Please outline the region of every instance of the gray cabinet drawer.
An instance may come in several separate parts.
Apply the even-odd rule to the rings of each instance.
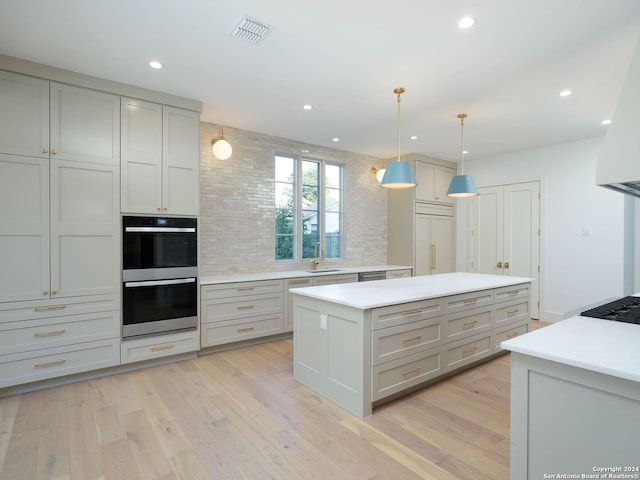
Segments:
[[[518,336],[523,335],[529,331],[529,319],[512,324],[510,324],[502,328],[496,330],[494,334],[494,352],[500,352],[504,350],[500,347],[501,342],[514,338]]]
[[[256,317],[242,321],[236,320],[229,322],[205,324],[201,326],[201,346],[206,347],[219,345],[281,333],[283,328],[283,317],[281,313]]]
[[[47,379],[119,365],[120,361],[120,338],[84,343],[32,351],[0,357],[0,387],[22,384]]]
[[[492,331],[486,333],[477,335],[447,344],[444,354],[445,356],[445,368],[449,371],[473,362],[488,355],[493,353],[492,337],[493,337]]]
[[[107,312],[66,316],[0,324],[0,335],[2,339],[0,346],[0,355],[10,354],[74,344],[85,342],[116,338],[120,339],[120,311],[109,311]]]
[[[447,342],[463,338],[486,331],[491,330],[493,326],[492,320],[493,316],[493,309],[490,307],[468,310],[463,312],[445,316],[443,320],[444,335]]]
[[[528,298],[519,302],[500,303],[495,306],[495,326],[497,327],[522,320],[526,320],[530,319],[529,302]]]
[[[372,364],[373,366],[431,348],[439,345],[442,341],[441,327],[439,319],[428,319],[378,330],[372,332]]]
[[[202,300],[217,299],[221,298],[224,299],[235,297],[241,297],[251,295],[256,295],[274,293],[283,293],[283,280],[268,281],[243,282],[209,285],[203,285],[201,288],[201,294]]]
[[[388,327],[431,318],[442,315],[443,311],[443,298],[436,298],[434,299],[389,306],[373,309],[371,316],[371,329],[375,330]]]
[[[199,334],[197,330],[191,331],[131,340],[123,341],[121,347],[121,363],[124,364],[153,359],[197,351],[200,347]]]
[[[490,289],[474,292],[444,297],[445,304],[444,305],[444,314],[450,314],[481,307],[492,305],[494,302],[494,291]]]
[[[204,301],[201,314],[202,323],[220,322],[238,318],[252,317],[260,315],[271,314],[277,314],[281,315],[283,310],[283,295],[280,291],[280,293],[234,297],[212,301]]]
[[[527,284],[522,284],[505,287],[501,287],[494,290],[495,294],[495,303],[502,302],[517,299],[529,299],[530,295],[530,283],[525,283]]]
[[[441,375],[443,371],[442,347],[438,347],[428,350],[379,365],[372,368],[372,401],[376,401],[393,394],[404,390]]]

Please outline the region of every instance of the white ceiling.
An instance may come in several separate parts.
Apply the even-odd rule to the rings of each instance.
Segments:
[[[388,3],[377,0],[109,0],[0,0],[0,53],[87,74],[203,101],[203,121],[386,158],[396,155],[397,107],[394,86],[406,87],[401,106],[401,153],[415,152],[456,161],[460,155],[460,128],[457,113],[466,112],[465,145],[470,152],[466,160],[605,134],[601,121],[612,116],[621,86],[640,32],[640,0],[396,0]],[[243,14],[275,27],[259,45],[251,45],[228,34]],[[461,31],[456,22],[465,14],[478,18],[476,27]],[[146,65],[154,58],[166,66],[157,72]],[[568,87],[574,94],[560,99],[558,93]],[[302,110],[304,103],[313,104],[313,111]]]

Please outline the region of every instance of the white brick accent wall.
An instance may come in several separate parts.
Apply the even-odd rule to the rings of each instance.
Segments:
[[[344,259],[323,260],[320,268],[386,264],[387,248],[387,193],[377,182],[370,168],[381,165],[381,160],[373,157],[232,128],[224,126],[224,135],[233,147],[233,155],[227,160],[216,160],[211,151],[211,139],[218,137],[218,125],[200,122],[200,231],[201,251],[199,275],[216,275],[306,269],[310,268],[310,262],[275,261],[274,170],[275,153],[299,155],[304,148],[310,152],[302,154],[310,159],[339,161],[345,165]]]

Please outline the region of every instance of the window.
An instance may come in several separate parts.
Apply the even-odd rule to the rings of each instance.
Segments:
[[[343,166],[336,163],[280,155],[275,156],[275,211],[276,239],[275,256],[276,260],[298,260],[314,258],[314,248],[319,241],[323,247],[327,258],[338,258],[342,257],[343,183]]]

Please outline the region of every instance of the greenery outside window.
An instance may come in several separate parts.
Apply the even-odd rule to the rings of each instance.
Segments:
[[[314,258],[314,248],[318,242],[324,247],[326,258],[342,258],[343,237],[342,233],[343,213],[343,166],[335,163],[283,155],[275,155],[275,211],[276,237],[275,260],[299,260]]]

